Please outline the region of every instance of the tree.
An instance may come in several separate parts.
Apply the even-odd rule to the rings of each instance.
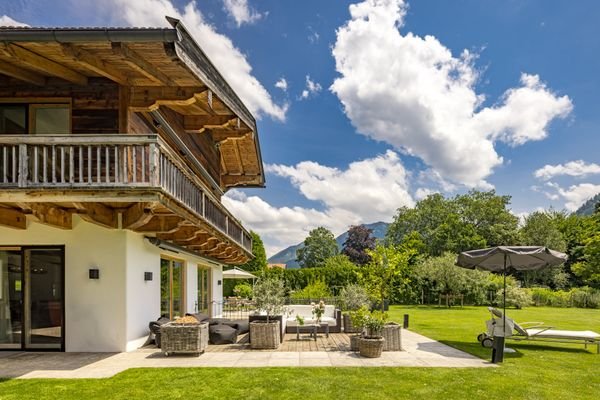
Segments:
[[[593,287],[600,288],[600,207],[596,207],[595,211],[591,218],[589,218],[585,231],[585,239],[583,239],[583,256],[582,260],[573,264],[572,269],[575,274],[583,280],[583,282]]]
[[[309,268],[322,266],[325,260],[330,257],[337,255],[339,251],[333,233],[324,227],[319,227],[309,232],[309,236],[304,240],[304,247],[297,250],[297,260],[302,268]]]
[[[417,238],[421,241],[427,254],[431,256],[438,256],[447,251],[455,253],[467,250],[489,246],[518,244],[518,219],[509,210],[510,197],[496,195],[495,191],[484,192],[476,191],[471,191],[466,194],[447,199],[440,194],[433,194],[418,202],[413,210],[405,207],[399,209],[386,235],[387,239],[395,245],[402,245],[407,240],[413,240]]]
[[[564,214],[551,210],[547,211],[536,211],[527,216],[520,231],[521,240],[523,245],[544,246],[564,253],[567,249],[567,244],[559,228],[560,221],[564,218]],[[561,265],[537,271],[525,271],[518,273],[525,287],[529,287],[533,285],[539,285],[552,286],[559,289],[565,288],[568,284],[568,275],[564,270],[564,266]]]
[[[408,276],[409,266],[409,260],[411,256],[410,252],[400,251],[392,246],[377,245],[375,249],[367,251],[372,259],[359,273],[361,282],[365,287],[370,296],[378,301],[383,312],[385,305],[385,300],[391,297],[394,286],[398,285],[402,286],[408,284],[409,280]]]
[[[358,265],[365,265],[370,261],[370,257],[367,253],[367,250],[371,250],[375,248],[376,240],[372,235],[372,230],[360,225],[355,226],[351,226],[348,232],[348,236],[343,245],[342,254],[346,255],[352,262]]]
[[[255,257],[239,267],[243,269],[250,272],[264,270],[267,266],[267,259],[265,250],[263,242],[259,235],[251,230],[250,234],[252,238],[252,253]]]

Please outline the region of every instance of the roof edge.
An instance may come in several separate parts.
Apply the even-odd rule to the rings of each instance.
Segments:
[[[171,28],[32,28],[20,27],[14,28],[0,27],[0,41],[11,41],[15,42],[24,41],[51,42],[68,43],[104,41],[113,42],[153,42],[160,41],[170,43],[178,41],[177,29]]]

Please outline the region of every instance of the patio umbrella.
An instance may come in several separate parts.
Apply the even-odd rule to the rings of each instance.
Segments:
[[[229,270],[223,271],[223,278],[226,279],[253,279],[253,280],[257,278],[256,276],[242,269],[235,267],[234,268]]]
[[[501,272],[504,278],[503,299],[503,330],[506,325],[506,277],[507,271],[532,271],[539,270],[564,263],[567,259],[567,255],[563,253],[549,249],[543,246],[499,246],[497,247],[466,251],[459,254],[456,261],[456,265],[464,268],[473,269],[481,269],[493,272]]]

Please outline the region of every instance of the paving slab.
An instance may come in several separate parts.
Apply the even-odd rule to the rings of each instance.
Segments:
[[[402,330],[402,343],[403,351],[393,352],[383,352],[381,357],[372,359],[360,357],[357,353],[346,351],[308,351],[302,352],[284,351],[280,352],[270,351],[245,350],[226,352],[211,352],[200,355],[174,355],[167,357],[156,348],[145,348],[125,353],[56,353],[8,352],[0,353],[0,377],[8,377],[24,379],[33,378],[106,378],[131,368],[203,367],[242,368],[273,367],[423,367],[468,368],[495,367],[496,365],[408,330]]]

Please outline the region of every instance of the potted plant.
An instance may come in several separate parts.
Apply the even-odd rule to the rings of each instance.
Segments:
[[[383,349],[385,339],[383,338],[382,333],[384,326],[386,317],[384,313],[374,311],[366,317],[364,323],[366,334],[359,339],[359,354],[364,357],[375,358],[380,357]]]
[[[366,319],[369,314],[369,311],[366,305],[364,305],[356,310],[350,312],[349,317],[354,328],[354,332],[357,335],[350,335],[350,347],[351,351],[359,351],[359,341],[363,331]]]
[[[346,311],[343,315],[343,322],[344,332],[349,333],[360,333],[362,330],[362,326],[355,326],[349,313],[359,310],[360,308],[369,304],[369,297],[367,291],[363,286],[356,284],[350,284],[342,289],[340,293],[340,297],[343,309]]]
[[[312,314],[317,324],[320,324],[321,322],[322,317],[325,311],[325,304],[323,300],[322,300],[318,303],[311,303],[312,309]]]
[[[275,278],[262,278],[255,284],[253,296],[258,311],[266,315],[266,320],[252,321],[250,325],[251,348],[256,349],[276,349],[280,343],[280,331],[281,329],[279,320],[272,320],[270,317],[281,314],[284,308],[284,285],[282,280]]]

